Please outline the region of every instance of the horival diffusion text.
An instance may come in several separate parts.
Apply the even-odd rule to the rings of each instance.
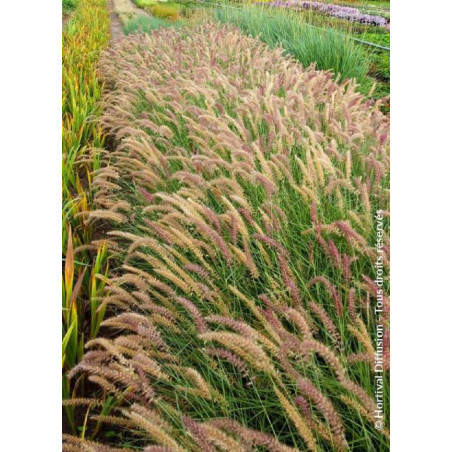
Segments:
[[[374,367],[375,381],[375,393],[376,408],[374,414],[374,425],[377,430],[381,430],[383,427],[384,412],[383,389],[383,374],[384,370],[383,355],[383,343],[384,327],[382,321],[384,303],[383,280],[383,248],[384,244],[383,237],[383,215],[381,210],[378,210],[375,215],[376,225],[376,242],[377,258],[375,263],[376,275],[375,281],[377,288],[377,295],[376,299],[375,312],[377,323],[376,327]]]

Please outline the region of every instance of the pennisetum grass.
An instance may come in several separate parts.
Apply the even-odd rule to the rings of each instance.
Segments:
[[[117,398],[111,413],[101,413],[95,404],[90,408],[95,422],[113,423],[135,448],[150,451],[262,450],[279,451],[312,450],[388,450],[388,431],[377,432],[372,425],[374,378],[368,358],[377,326],[365,307],[377,297],[372,282],[374,231],[368,221],[369,211],[389,209],[389,155],[388,120],[374,104],[356,92],[355,81],[336,82],[330,73],[303,67],[279,48],[274,49],[228,25],[208,24],[189,30],[167,28],[127,37],[103,54],[99,71],[107,87],[100,123],[116,143],[107,163],[94,173],[95,210],[88,214],[88,225],[102,221],[107,231],[105,239],[120,265],[105,281],[105,294],[97,301],[105,316],[100,329],[101,340],[91,341],[85,357],[69,374],[71,381],[83,374],[99,385],[99,394]],[[65,439],[68,447],[78,443],[73,437]],[[114,450],[105,439],[104,450]],[[383,226],[388,234],[387,217]]]

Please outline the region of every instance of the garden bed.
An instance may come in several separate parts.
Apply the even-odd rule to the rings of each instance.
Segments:
[[[375,259],[373,214],[381,210],[386,237],[388,233],[389,181],[388,118],[356,91],[353,82],[336,83],[329,73],[302,67],[293,59],[234,28],[211,24],[189,29],[161,28],[150,35],[136,34],[119,41],[101,60],[100,72],[107,88],[101,125],[117,142],[106,164],[95,174],[96,198],[88,222],[108,224],[107,242],[121,264],[110,277],[102,303],[107,311],[100,338],[89,341],[86,356],[68,375],[72,380],[83,374],[99,385],[99,393],[115,398],[118,408],[103,416],[97,398],[82,403],[91,404],[90,419],[114,425],[114,437],[104,439],[112,448],[130,446],[198,451],[223,449],[238,450],[264,446],[274,451],[319,450],[388,450],[388,431],[377,432],[373,426],[373,378],[368,369],[374,352],[371,340],[377,329],[366,300],[375,295],[370,274]],[[382,265],[388,266],[389,248],[385,240]],[[79,445],[85,440],[66,437],[66,446]],[[388,311],[382,320],[388,328]],[[384,347],[388,354],[388,335]]]
[[[267,7],[215,8],[184,3],[134,5],[120,0],[93,0],[79,0],[63,36],[63,387],[65,432],[63,450],[112,451],[127,450],[199,452],[266,450],[273,452],[389,450],[389,409],[382,430],[374,429],[374,377],[371,366],[378,346],[373,340],[383,324],[383,403],[389,405],[389,297],[378,323],[369,306],[379,297],[373,278],[376,260],[389,275],[389,115],[383,114],[382,90],[369,94],[370,85],[377,80],[389,88],[389,53],[375,52],[331,30],[308,26],[301,13],[269,14]],[[352,23],[353,36],[390,46],[388,31]],[[384,234],[378,257],[375,247],[376,224]],[[312,20],[341,21],[309,12]],[[112,14],[117,28],[112,40],[109,33]],[[389,276],[380,282],[385,294],[389,292]]]

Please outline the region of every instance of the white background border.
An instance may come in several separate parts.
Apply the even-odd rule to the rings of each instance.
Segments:
[[[32,450],[51,452],[61,451],[61,158],[61,0],[15,0],[2,2],[0,16],[0,194],[1,198],[0,223],[0,352],[0,374],[1,450],[15,452]]]
[[[391,227],[392,256],[391,279],[392,304],[391,321],[391,448],[393,452],[450,451],[451,392],[450,387],[452,312],[452,221],[449,213],[452,205],[452,58],[452,7],[447,1],[391,0],[391,100],[392,188]],[[0,84],[1,113],[0,130],[1,257],[0,261],[1,291],[0,364],[2,450],[14,451],[31,450],[60,451],[61,445],[61,165],[61,1],[22,0],[2,3],[0,34],[1,57]]]

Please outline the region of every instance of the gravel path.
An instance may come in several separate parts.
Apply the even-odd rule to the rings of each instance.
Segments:
[[[111,26],[111,33],[110,44],[124,36],[123,29],[123,24],[133,17],[141,15],[142,16],[149,16],[149,14],[142,9],[137,7],[131,0],[109,0],[109,6]]]
[[[110,45],[117,40],[121,38],[124,34],[122,29],[122,25],[118,15],[114,7],[114,2],[113,0],[109,0],[110,25]]]

